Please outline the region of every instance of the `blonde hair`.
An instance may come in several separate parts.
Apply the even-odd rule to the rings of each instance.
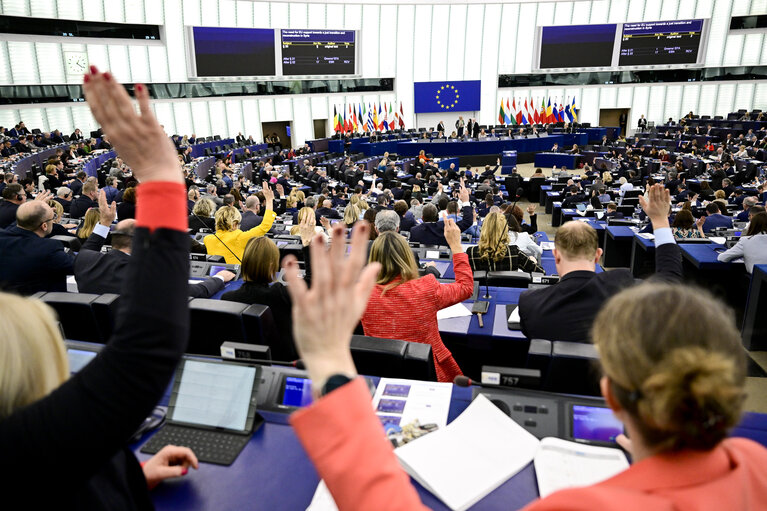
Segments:
[[[645,283],[621,292],[608,301],[597,316],[593,325],[592,337],[599,354],[603,371],[610,381],[616,400],[633,416],[646,444],[661,450],[698,449],[711,449],[719,443],[739,420],[745,393],[745,361],[739,333],[735,326],[732,312],[705,290],[663,283]],[[669,321],[657,321],[660,316]]]
[[[559,228],[555,236],[555,248],[568,259],[584,259],[593,260],[599,247],[598,244],[598,236],[595,229],[587,224],[580,222],[568,222]]]
[[[264,237],[251,238],[246,245],[242,258],[241,273],[245,281],[260,283],[270,283],[279,268],[279,260],[280,256],[278,247],[271,239]]]
[[[51,199],[46,202],[53,210],[56,215],[54,222],[61,219],[64,213],[63,206],[56,200]]]
[[[215,203],[211,200],[207,198],[200,198],[195,204],[193,208],[193,214],[209,218],[215,209]]]
[[[347,226],[352,224],[359,220],[360,212],[359,208],[356,205],[350,204],[344,209],[344,214],[343,221]]]
[[[297,206],[297,202],[298,202],[295,196],[291,195],[286,198],[286,207],[288,208],[292,208]]]
[[[366,201],[357,195],[352,195],[350,199],[350,205],[353,205],[357,207],[361,213],[370,208]]]
[[[84,217],[83,222],[77,232],[77,237],[83,239],[87,239],[93,232],[96,225],[100,219],[100,213],[98,208],[90,208],[86,213]]]
[[[0,310],[4,319],[0,324],[0,336],[3,340],[0,344],[0,412],[0,420],[4,420],[16,410],[35,402],[49,394],[69,377],[69,365],[62,337],[57,327],[57,319],[53,310],[39,300],[25,298],[6,293],[0,293]]]
[[[294,198],[298,202],[303,202],[305,199],[305,195],[303,191],[298,190],[294,188],[289,195],[289,196]]]
[[[714,191],[714,195],[715,199],[725,199],[726,197],[725,191],[721,189]]]
[[[300,231],[300,224],[308,218],[314,218],[316,224],[316,217],[314,209],[309,207],[305,207],[299,210],[297,218],[298,222],[297,224],[291,227],[290,232],[291,235],[298,235]]]
[[[602,181],[605,183],[609,183],[613,181],[612,176],[610,172],[608,171],[604,171],[602,174]]]
[[[408,281],[418,278],[418,269],[411,249],[404,237],[394,231],[385,231],[376,238],[371,247],[369,257],[369,262],[378,262],[382,265],[376,283],[385,286],[382,291],[382,295],[399,285]]]
[[[488,214],[482,224],[478,246],[478,250],[482,259],[499,261],[506,257],[508,253],[509,235],[508,225],[500,212],[494,212]]]
[[[241,219],[241,215],[239,211],[232,206],[222,206],[215,214],[215,222],[216,230],[225,231],[233,231],[239,228],[239,226]]]

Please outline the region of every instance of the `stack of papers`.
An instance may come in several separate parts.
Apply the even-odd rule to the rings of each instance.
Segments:
[[[440,429],[446,427],[452,391],[452,384],[435,382],[401,379],[381,378],[373,398],[373,406],[378,416],[384,424],[395,424],[399,426],[404,426],[417,419],[422,424],[436,424]]]
[[[619,473],[628,468],[629,464],[623,452],[619,449],[586,445],[550,437],[542,440],[534,459],[534,463],[540,496],[543,498],[558,490],[575,487],[592,485],[607,479]]]
[[[460,317],[471,316],[472,312],[465,306],[461,303],[458,303],[444,309],[437,311],[437,319],[440,320]]]
[[[478,395],[462,414],[446,427],[398,448],[395,452],[406,471],[415,479],[453,510],[465,510],[483,498],[510,478],[532,461],[540,441],[502,412],[483,395]],[[457,470],[457,467],[471,467],[471,470]]]

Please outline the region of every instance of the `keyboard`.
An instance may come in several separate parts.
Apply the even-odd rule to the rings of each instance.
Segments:
[[[141,453],[155,454],[165,446],[170,445],[189,447],[194,453],[200,462],[205,462],[222,465],[231,465],[248,442],[252,435],[244,435],[186,427],[171,424],[167,424],[148,440],[141,449]]]

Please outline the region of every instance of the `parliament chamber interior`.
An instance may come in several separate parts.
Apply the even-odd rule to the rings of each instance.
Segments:
[[[0,0],[0,455],[7,508],[210,510],[767,509],[767,0],[274,0]]]

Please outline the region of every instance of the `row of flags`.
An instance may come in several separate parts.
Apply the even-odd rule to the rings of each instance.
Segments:
[[[498,120],[500,124],[509,125],[516,125],[539,124],[561,122],[578,122],[575,98],[559,104],[555,100],[552,107],[552,99],[544,97],[541,101],[540,107],[537,107],[537,99],[527,98],[512,98],[511,103],[508,98],[501,99]]]
[[[335,132],[352,133],[375,131],[386,131],[405,128],[403,105],[401,101],[397,112],[396,104],[383,102],[378,104],[374,103],[366,103],[347,104],[339,107],[334,105],[333,127]]]

